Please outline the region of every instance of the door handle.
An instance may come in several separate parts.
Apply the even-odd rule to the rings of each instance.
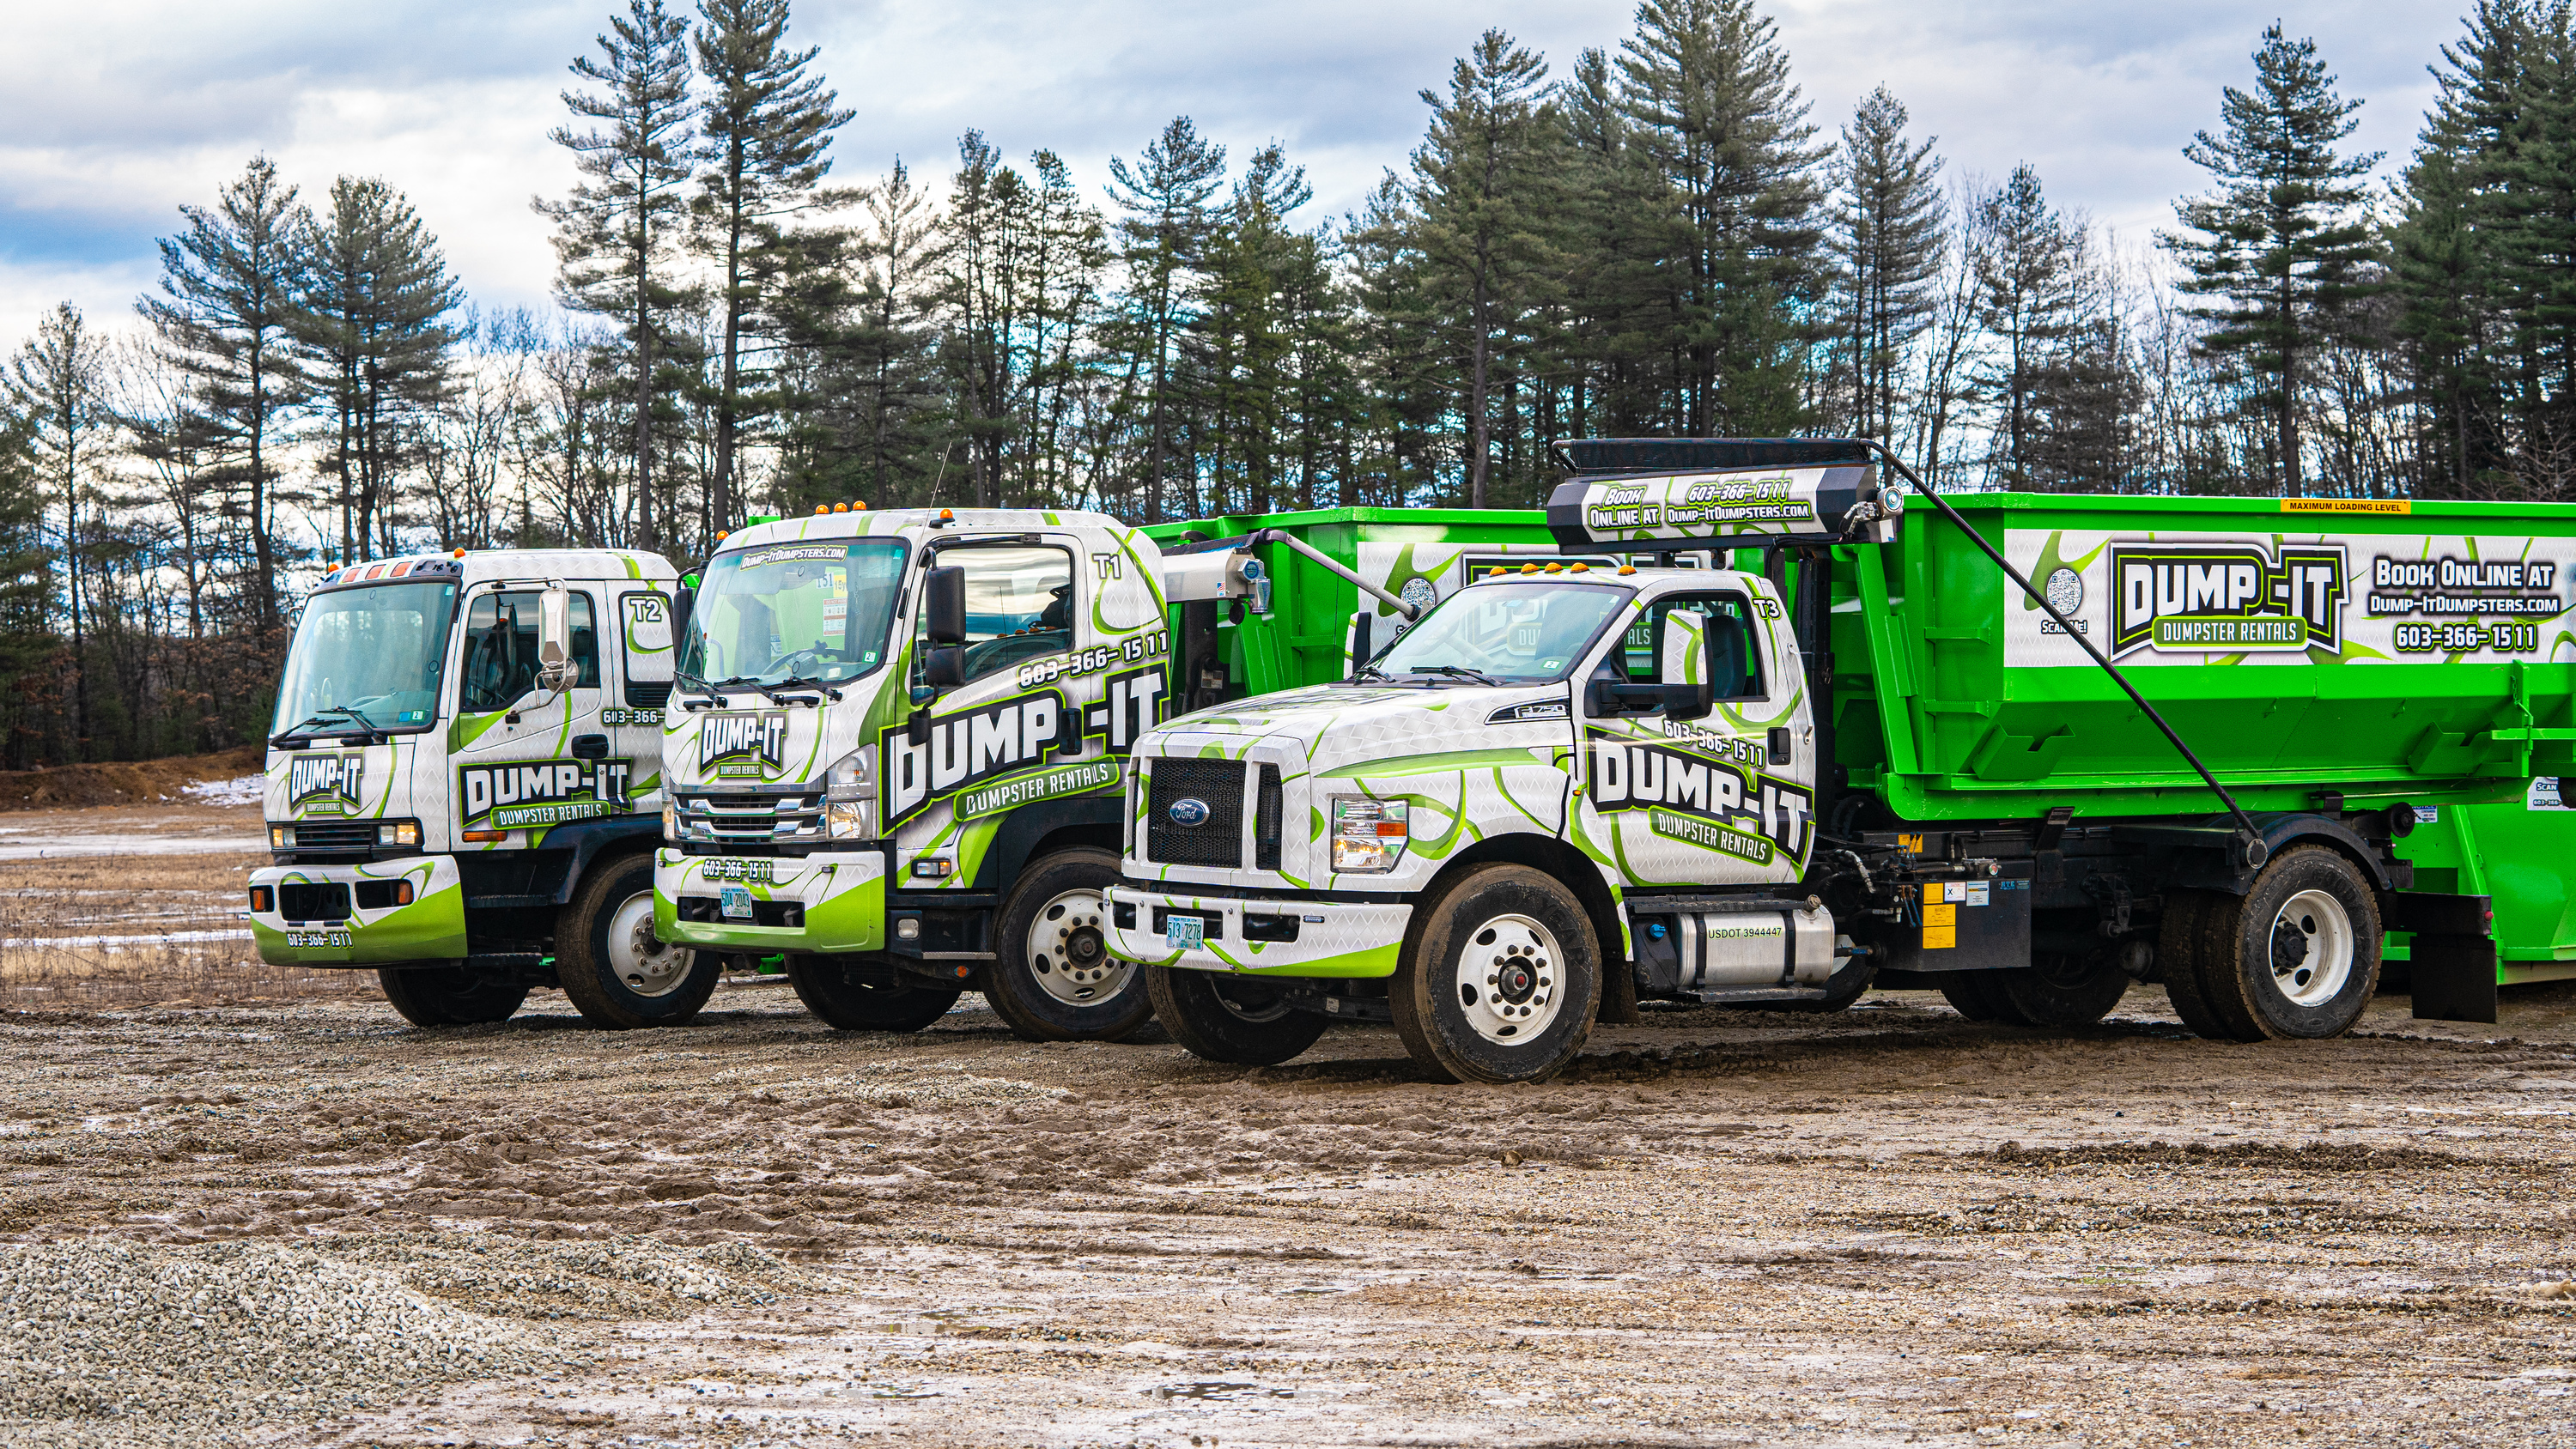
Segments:
[[[570,745],[572,756],[577,759],[592,760],[606,759],[610,752],[610,738],[603,734],[585,734],[573,737]]]

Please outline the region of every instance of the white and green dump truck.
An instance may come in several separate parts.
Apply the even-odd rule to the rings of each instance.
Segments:
[[[1171,714],[1347,674],[1354,637],[1385,637],[1470,575],[1557,554],[1539,516],[1358,508],[1131,528],[1096,512],[963,509],[836,510],[739,529],[707,560],[682,641],[661,755],[670,781],[655,878],[659,939],[745,964],[776,956],[805,1003],[839,1028],[916,1030],[977,989],[1016,1033],[1031,1039],[1113,1039],[1136,1029],[1152,1010],[1134,964],[1109,953],[1102,892],[1119,877],[1125,761],[1135,742]]]
[[[1570,1061],[1598,1015],[1627,1020],[1641,1000],[1842,1006],[1874,984],[1939,988],[1967,1014],[2052,1026],[2094,1021],[2135,981],[2157,981],[2194,1031],[2243,1040],[2340,1034],[2372,996],[2387,943],[2404,948],[2418,1015],[2493,1021],[2498,980],[2575,970],[2562,853],[2549,863],[2476,859],[2478,841],[2527,839],[2530,832],[2450,830],[2419,870],[2408,841],[2422,822],[2511,809],[2576,764],[2576,507],[2416,502],[1935,493],[1872,443],[1827,439],[1572,443],[1547,518],[1563,556],[1460,587],[1347,679],[1197,711],[1134,740],[1119,882],[1105,892],[1109,953],[1141,964],[1161,1021],[1193,1052],[1230,1063],[1286,1060],[1337,1019],[1391,1021],[1424,1068],[1459,1080],[1536,1080]],[[2540,921],[2540,962],[2499,962],[2498,912]],[[1713,551],[1708,568],[1610,566],[1599,559]]]
[[[392,1005],[421,1026],[497,1021],[515,1012],[530,987],[560,985],[587,1018],[623,1028],[687,1020],[707,1001],[721,963],[665,944],[652,933],[652,852],[661,828],[663,716],[686,599],[667,560],[639,551],[569,549],[438,554],[351,564],[329,571],[305,602],[284,666],[267,754],[265,812],[273,865],[253,873],[247,895],[259,954],[272,964],[375,969]]]

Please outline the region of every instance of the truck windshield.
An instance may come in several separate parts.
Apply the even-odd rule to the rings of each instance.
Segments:
[[[732,684],[839,683],[877,670],[886,660],[889,630],[905,560],[906,546],[898,540],[827,540],[753,547],[720,555],[707,566],[680,650],[678,669],[681,683],[699,688]]]
[[[1373,667],[1384,675],[1431,674],[1518,684],[1563,680],[1605,624],[1628,602],[1629,589],[1606,585],[1513,582],[1465,589],[1439,604],[1377,657]]]
[[[295,633],[282,675],[272,736],[356,729],[397,730],[426,728],[432,722],[458,583],[448,580],[373,585],[319,594],[308,601]]]

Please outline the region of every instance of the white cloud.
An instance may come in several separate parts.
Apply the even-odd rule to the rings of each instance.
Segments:
[[[493,0],[233,0],[88,0],[14,16],[0,67],[11,123],[0,139],[0,346],[24,334],[42,308],[67,295],[103,321],[118,319],[157,267],[151,243],[263,150],[312,195],[341,173],[379,175],[410,193],[479,302],[541,304],[553,271],[546,224],[526,204],[569,185],[572,170],[544,133],[561,120],[566,64],[605,28],[611,1],[498,3]],[[899,153],[925,179],[945,174],[960,130],[978,126],[1012,159],[1043,145],[1061,152],[1096,197],[1110,154],[1133,155],[1172,114],[1187,113],[1238,157],[1274,136],[1311,170],[1320,215],[1348,209],[1418,141],[1424,112],[1414,92],[1444,86],[1451,62],[1490,23],[1543,51],[1560,77],[1585,45],[1615,48],[1631,24],[1626,0],[1334,1],[1246,6],[1166,0],[987,0],[970,6],[905,0],[799,0],[798,25],[855,118],[837,145],[844,177],[874,177]],[[1829,134],[1871,85],[1888,83],[1959,170],[1997,176],[2028,159],[2058,198],[2135,237],[2168,221],[2170,199],[2203,183],[2179,152],[2194,130],[2215,126],[2220,85],[2245,85],[2265,12],[2194,0],[2143,7],[2069,6],[2044,0],[1934,5],[1887,0],[1789,0],[1771,6],[1816,119]],[[2292,36],[2314,34],[2348,95],[2368,98],[2357,145],[2403,157],[2431,90],[2424,68],[2459,31],[2459,0],[2277,6]]]

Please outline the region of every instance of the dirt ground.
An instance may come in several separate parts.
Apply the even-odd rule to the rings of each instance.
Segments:
[[[242,1374],[217,1429],[174,1409],[26,1410],[53,1349],[28,1316],[91,1311],[1,1289],[0,1440],[70,1444],[499,1445],[1213,1445],[2576,1444],[2576,1228],[2566,1185],[2576,1153],[2576,988],[2518,988],[2495,1029],[2419,1023],[2387,997],[2346,1040],[2251,1046],[2196,1041],[2145,991],[2098,1029],[2057,1035],[1962,1021],[1931,995],[1883,994],[1836,1018],[1694,1009],[1600,1031],[1574,1071],[1542,1087],[1473,1090],[1418,1081],[1390,1029],[1346,1025],[1281,1069],[1212,1068],[1165,1042],[1037,1047],[1014,1041],[976,1000],[915,1037],[834,1035],[778,987],[728,986],[695,1026],[629,1035],[587,1031],[555,992],[503,1026],[418,1032],[364,993],[191,1007],[110,1003],[0,1013],[0,1266],[109,1245],[145,1264],[258,1263],[391,1292],[483,1346],[435,1371],[319,1367],[299,1380]],[[233,1355],[203,1294],[130,1330],[173,1359]],[[22,861],[0,861],[14,922],[66,908]],[[191,889],[232,890],[232,857],[206,854]]]

